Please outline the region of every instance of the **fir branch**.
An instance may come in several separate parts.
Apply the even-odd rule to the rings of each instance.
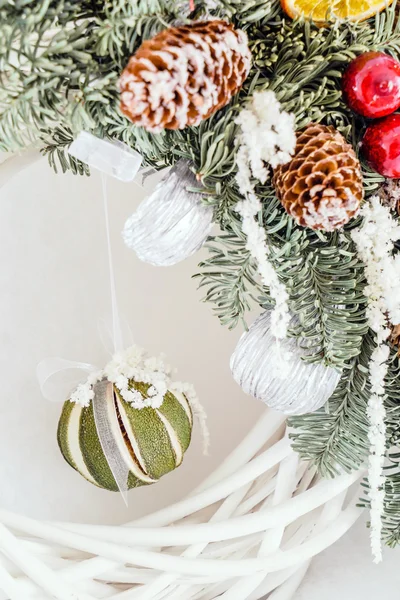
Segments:
[[[59,165],[63,173],[70,171],[74,174],[85,175],[90,175],[90,171],[88,166],[69,154],[68,155],[68,150],[73,140],[73,136],[71,131],[60,126],[55,128],[55,130],[47,132],[43,132],[42,138],[46,145],[41,150],[42,154],[48,158],[49,164],[57,174]]]
[[[96,20],[96,41],[95,48],[100,56],[110,56],[116,64],[122,69],[125,65],[128,59],[140,42],[153,36],[168,25],[178,14],[175,3],[171,1],[155,0],[143,0],[139,3],[120,0],[116,2],[108,0],[104,5],[103,12]]]
[[[203,300],[214,305],[213,310],[220,320],[221,324],[231,329],[235,328],[240,320],[246,329],[245,315],[255,303],[255,291],[261,292],[261,288],[257,282],[257,268],[249,252],[245,246],[245,240],[236,233],[232,232],[211,238],[206,245],[211,257],[199,264],[202,272],[194,277],[199,279],[199,288],[207,287],[206,295]]]
[[[27,8],[16,5],[0,9],[0,37],[3,41],[0,57],[1,94],[0,99],[0,138],[3,149],[12,150],[40,141],[40,132],[51,128],[63,121],[73,119],[76,105],[80,103],[79,90],[82,81],[88,81],[84,71],[90,72],[94,80],[99,74],[97,64],[91,53],[90,21],[78,21],[82,15],[82,7],[66,2],[51,3],[42,0],[26,13]],[[86,119],[80,118],[78,127],[88,123]],[[67,18],[66,27],[59,28],[61,20],[64,24]],[[78,96],[73,94],[73,90],[77,90]]]
[[[366,316],[366,300],[363,294],[363,289],[365,284],[363,266],[358,259],[350,241],[338,243],[338,235],[327,236],[326,243],[317,242],[311,243],[296,267],[288,272],[291,279],[291,309],[300,321],[295,334],[302,339],[301,345],[307,350],[307,361],[323,361],[329,366],[344,368],[348,361],[359,354],[363,337],[368,331]]]
[[[393,548],[400,543],[400,512],[399,508],[400,498],[400,452],[392,452],[390,456],[390,463],[386,473],[385,490],[384,515],[382,519],[383,525],[384,540],[387,545]],[[369,508],[368,495],[360,501],[360,507]],[[364,486],[366,494],[368,494],[368,487],[365,481]]]
[[[279,0],[219,0],[227,16],[231,17],[235,17],[242,26],[248,23],[251,23],[269,18],[273,18],[280,12],[280,4]]]

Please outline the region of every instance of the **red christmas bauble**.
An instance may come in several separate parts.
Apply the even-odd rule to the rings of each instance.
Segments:
[[[400,107],[400,63],[386,54],[378,52],[369,52],[359,56],[350,63],[343,76],[342,85],[343,94],[345,101],[351,110],[365,117],[372,118],[378,118],[392,114]]]
[[[382,175],[388,178],[400,178],[400,114],[394,114],[372,124],[368,127],[362,141],[362,150],[366,159],[373,169]]]

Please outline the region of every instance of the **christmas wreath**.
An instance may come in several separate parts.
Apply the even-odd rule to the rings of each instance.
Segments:
[[[370,463],[363,504],[371,507],[372,545],[376,560],[381,558],[380,540],[395,546],[400,536],[399,370],[400,276],[398,208],[400,191],[395,179],[400,177],[400,114],[400,23],[396,4],[322,1],[314,8],[304,0],[129,1],[0,0],[0,148],[12,152],[36,144],[55,169],[85,175],[90,170],[69,147],[83,131],[99,139],[123,143],[140,154],[147,166],[157,169],[173,166],[155,192],[127,223],[124,238],[144,260],[161,265],[172,264],[196,251],[206,239],[210,257],[199,265],[198,281],[221,323],[230,328],[246,325],[246,313],[257,304],[265,312],[244,335],[232,359],[232,372],[245,390],[290,415],[293,447],[326,478]],[[220,226],[217,234],[209,235],[212,222]],[[168,224],[160,233],[159,217]]]

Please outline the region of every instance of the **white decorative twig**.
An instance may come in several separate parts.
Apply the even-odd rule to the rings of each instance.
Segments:
[[[368,284],[364,290],[368,300],[367,313],[369,325],[376,335],[377,346],[372,354],[369,366],[369,375],[371,386],[371,395],[368,402],[367,413],[369,421],[369,432],[368,437],[370,445],[369,468],[368,476],[370,493],[371,545],[374,561],[379,563],[382,559],[381,537],[382,529],[382,516],[384,511],[385,479],[383,470],[386,452],[385,397],[385,378],[388,368],[387,362],[390,351],[386,341],[390,334],[389,324],[397,325],[400,321],[400,255],[393,256],[394,242],[400,238],[400,228],[387,207],[382,205],[378,197],[374,196],[361,210],[364,220],[361,227],[352,231],[352,237],[357,247],[359,257],[365,263],[365,272]]]
[[[243,219],[243,231],[247,239],[246,247],[256,262],[263,285],[269,287],[271,295],[276,302],[271,321],[271,331],[278,340],[286,337],[290,318],[288,304],[288,295],[285,287],[280,281],[274,268],[268,258],[270,252],[264,227],[256,217],[262,212],[262,205],[255,192],[252,176],[264,184],[270,176],[270,169],[290,161],[296,145],[295,122],[294,115],[284,112],[274,93],[269,91],[255,93],[249,106],[241,111],[236,121],[241,127],[237,157],[237,181],[239,189],[245,199],[237,204],[236,209]]]
[[[381,536],[382,532],[382,517],[384,510],[385,487],[384,465],[386,450],[386,430],[385,419],[386,415],[384,403],[385,398],[384,389],[384,382],[388,367],[387,362],[389,355],[389,347],[383,343],[375,348],[369,364],[369,372],[371,384],[371,395],[368,402],[367,413],[369,424],[368,438],[370,445],[370,451],[368,465],[368,473],[370,504],[371,546],[374,562],[381,562],[382,558]]]

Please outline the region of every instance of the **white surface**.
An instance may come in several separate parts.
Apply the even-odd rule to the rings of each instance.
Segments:
[[[39,518],[110,523],[124,522],[172,502],[190,491],[229,453],[263,411],[262,404],[244,395],[229,375],[229,358],[240,332],[231,333],[221,327],[209,308],[200,302],[201,294],[191,276],[196,271],[199,255],[173,268],[155,268],[140,262],[132,251],[126,248],[120,235],[125,220],[135,208],[143,193],[135,183],[125,184],[114,180],[110,181],[112,239],[120,309],[131,326],[136,342],[153,353],[165,352],[171,364],[178,368],[179,378],[194,383],[208,414],[212,440],[211,457],[202,457],[198,431],[181,467],[154,486],[131,491],[128,510],[119,496],[91,486],[64,462],[56,443],[56,430],[61,406],[47,402],[41,397],[35,377],[36,364],[46,356],[56,356],[103,365],[107,356],[98,338],[97,320],[110,315],[110,298],[104,222],[99,174],[88,178],[53,174],[44,159],[14,177],[1,191],[0,248],[2,259],[0,274],[0,369],[2,385],[0,432],[0,480],[0,506]]]
[[[360,519],[356,525],[338,542],[333,546],[313,559],[311,566],[301,587],[295,596],[295,600],[373,600],[381,598],[392,598],[397,600],[400,595],[400,570],[398,566],[400,558],[400,548],[394,549],[384,549],[384,561],[378,565],[373,564],[369,547],[369,533],[366,528],[364,520]]]
[[[202,458],[198,434],[181,468],[153,487],[130,492],[130,507],[126,510],[119,496],[93,488],[68,467],[58,451],[55,434],[61,407],[42,400],[35,377],[35,364],[44,357],[52,355],[103,364],[107,357],[97,337],[97,319],[108,315],[110,305],[105,241],[99,176],[90,179],[53,174],[43,159],[14,178],[1,192],[0,245],[3,259],[0,274],[0,370],[3,386],[0,427],[1,478],[0,503],[3,507],[40,518],[112,523],[119,523],[146,513],[180,498],[202,479],[236,444],[263,410],[263,406],[242,393],[231,378],[228,365],[239,331],[231,333],[221,327],[209,308],[198,302],[201,296],[190,277],[196,270],[199,255],[173,268],[159,269],[140,263],[132,252],[125,248],[119,234],[125,220],[141,198],[142,191],[134,184],[123,184],[113,181],[110,185],[113,200],[112,223],[118,292],[122,311],[131,325],[137,342],[155,353],[165,351],[173,365],[178,366],[180,376],[194,383],[208,412],[213,444],[211,458]],[[306,580],[296,595],[296,600],[351,600],[368,600],[384,594],[397,598],[400,584],[400,573],[397,566],[400,551],[387,551],[383,565],[374,567],[370,558],[367,532],[360,523],[337,544],[315,559]]]

